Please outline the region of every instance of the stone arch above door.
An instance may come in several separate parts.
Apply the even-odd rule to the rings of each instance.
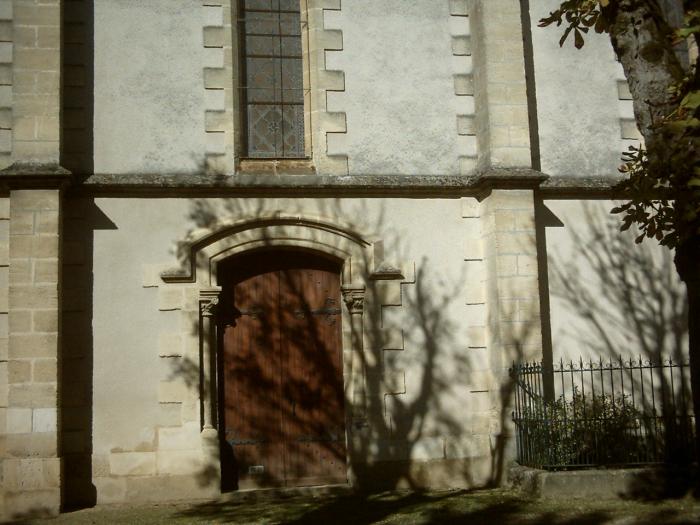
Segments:
[[[400,269],[386,264],[383,257],[383,242],[356,232],[348,226],[325,218],[277,214],[243,220],[218,222],[208,228],[193,231],[179,246],[180,266],[161,273],[162,280],[167,283],[197,283],[203,286],[216,286],[216,266],[218,262],[231,256],[255,249],[264,248],[291,247],[321,252],[343,261],[342,284],[349,284],[360,281],[364,276],[376,274],[376,278],[404,278]],[[387,269],[394,270],[392,275],[387,275]]]

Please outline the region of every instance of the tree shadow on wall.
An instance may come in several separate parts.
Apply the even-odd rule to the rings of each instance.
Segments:
[[[476,372],[488,375],[488,365],[476,370],[467,352],[465,338],[459,335],[461,316],[467,315],[459,303],[465,275],[447,275],[427,259],[418,261],[414,277],[403,275],[399,299],[386,299],[388,282],[374,271],[379,266],[396,270],[408,251],[399,234],[386,225],[384,209],[359,200],[352,206],[335,199],[318,200],[313,215],[344,218],[353,231],[376,232],[384,239],[384,253],[392,260],[376,261],[377,253],[364,248],[361,261],[352,260],[353,281],[366,285],[363,319],[363,352],[351,355],[352,327],[344,326],[344,369],[346,376],[344,399],[347,455],[354,488],[359,494],[384,489],[407,488],[417,490],[425,486],[477,486],[498,482],[502,477],[491,470],[504,468],[498,455],[504,453],[505,444],[490,445],[494,399],[509,396],[507,388],[495,396],[485,392],[486,405],[474,414],[472,375]],[[210,228],[223,219],[270,217],[271,212],[263,198],[219,201],[200,199],[192,202],[191,220],[197,228]],[[246,359],[242,381],[258,387],[258,399],[268,413],[280,414],[282,420],[293,419],[288,398],[273,392],[309,389],[308,384],[279,385],[279,381],[256,359]],[[314,351],[327,343],[312,322],[295,323],[288,338],[306,342],[301,355],[313,362],[317,373],[335,368],[328,353]],[[187,356],[174,365],[171,375],[196,386],[201,380],[198,356]],[[237,306],[234,292],[232,300],[223,296],[220,328],[235,324],[242,311],[250,312],[250,305]],[[345,464],[346,448],[319,450],[297,450],[299,461],[312,464],[323,454]],[[219,429],[224,461],[237,453],[222,435],[227,426],[226,414],[236,407],[226,407],[227,398],[219,396]],[[293,280],[284,285],[301,311],[310,312],[319,308]],[[280,431],[277,420],[256,422],[260,436],[248,439],[241,435],[240,448]],[[231,506],[224,503],[197,507],[190,514],[223,516]],[[334,419],[337,403],[316,404],[316,421]],[[274,345],[273,337],[261,316],[257,347]],[[273,239],[265,239],[257,249],[284,258],[287,252],[276,247]],[[363,367],[365,380],[360,397],[347,373],[356,374]],[[227,365],[219,360],[219,393],[234,378],[227,376]],[[203,485],[217,482],[215,464],[199,475]],[[371,519],[378,519],[395,506],[379,504]],[[270,485],[285,486],[285,479],[270,474],[265,481]],[[233,258],[219,267],[234,271],[238,262]],[[199,326],[192,326],[192,336],[199,334]],[[319,393],[308,391],[304,394],[311,399]],[[392,332],[401,334],[398,346]],[[300,215],[304,203],[298,203]],[[319,512],[333,512],[330,507]]]
[[[620,232],[618,219],[589,205],[583,208],[584,225],[568,228],[576,251],[574,256],[567,259],[558,252],[551,257],[551,295],[565,311],[575,314],[576,318],[559,334],[581,348],[586,355],[582,365],[598,369],[610,361],[620,365],[633,358],[630,376],[625,371],[626,393],[635,392],[637,408],[643,413],[657,415],[664,423],[659,446],[664,447],[665,466],[639,475],[628,491],[627,497],[642,499],[659,499],[682,496],[698,482],[697,471],[688,468],[688,450],[674,441],[673,436],[688,435],[687,420],[677,415],[693,413],[688,368],[660,368],[662,364],[687,362],[687,295],[675,272],[672,252],[649,243],[634,244],[632,235]],[[654,368],[634,369],[637,364]],[[559,348],[560,354],[566,354],[567,348]]]

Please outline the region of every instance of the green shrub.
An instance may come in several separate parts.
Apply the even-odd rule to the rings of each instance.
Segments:
[[[541,466],[556,467],[590,465],[605,465],[637,463],[642,455],[648,430],[643,427],[641,414],[631,403],[628,396],[594,395],[583,396],[577,389],[569,399],[561,397],[551,402],[542,401],[527,408],[521,414],[521,429],[534,461]]]

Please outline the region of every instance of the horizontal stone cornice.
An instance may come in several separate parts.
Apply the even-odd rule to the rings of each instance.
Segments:
[[[420,193],[453,195],[458,194],[478,195],[497,188],[537,188],[548,176],[532,169],[493,169],[468,175],[357,175],[345,176],[258,174],[215,175],[203,174],[98,174],[90,176],[74,190],[91,194],[148,194],[169,195],[181,193],[229,194],[287,193],[366,194],[413,194]]]
[[[0,172],[0,187],[57,187],[72,183],[72,192],[83,195],[138,196],[162,197],[183,196],[231,196],[310,195],[378,196],[391,195],[420,196],[424,195],[443,196],[474,196],[480,199],[494,189],[535,189],[544,197],[587,197],[612,198],[620,195],[613,189],[622,178],[618,176],[550,176],[535,170],[524,168],[489,169],[468,175],[367,175],[329,176],[310,174],[255,174],[215,175],[202,173],[186,174],[93,174],[76,183],[69,172],[58,166],[14,165]]]
[[[0,191],[8,191],[12,189],[58,189],[68,187],[73,181],[73,177],[72,173],[59,165],[55,164],[45,164],[27,163],[17,162],[4,169],[0,170]]]

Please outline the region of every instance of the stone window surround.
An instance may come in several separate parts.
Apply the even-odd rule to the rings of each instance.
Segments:
[[[217,264],[227,258],[258,248],[291,248],[309,251],[341,261],[341,290],[346,307],[342,313],[342,346],[344,387],[346,403],[347,460],[349,477],[353,480],[352,455],[350,434],[367,426],[365,362],[369,351],[364,342],[364,313],[366,309],[365,290],[370,287],[368,281],[375,281],[371,286],[376,289],[379,280],[385,292],[368,299],[378,305],[400,305],[401,285],[416,281],[413,263],[396,264],[388,263],[384,256],[384,242],[379,239],[370,239],[333,220],[317,217],[286,216],[275,214],[270,216],[231,222],[224,222],[193,233],[183,244],[184,258],[178,268],[161,272],[159,288],[167,289],[179,286],[191,288],[193,283],[198,290],[198,308],[192,320],[199,328],[199,350],[202,382],[199,386],[202,448],[211,465],[220,468],[216,423],[217,377],[216,363],[217,347],[216,324],[213,320],[221,289],[217,279]],[[398,334],[386,333],[387,345],[396,344]]]
[[[325,29],[324,12],[341,10],[341,0],[300,0],[303,31],[302,38],[304,63],[305,119],[305,141],[308,155],[311,161],[310,166],[299,166],[299,161],[287,166],[285,159],[241,161],[240,129],[244,121],[237,92],[239,69],[234,66],[241,55],[238,48],[238,0],[201,0],[205,10],[203,36],[205,50],[204,85],[206,96],[205,120],[206,144],[206,170],[212,174],[232,174],[236,172],[274,172],[286,173],[288,168],[293,172],[309,173],[314,172],[324,175],[348,175],[348,158],[344,155],[328,155],[327,133],[346,133],[346,116],[344,112],[328,112],[327,107],[327,91],[345,91],[344,72],[326,70],[326,51],[341,51],[343,47],[342,31]],[[221,67],[212,67],[211,62],[218,62]]]

